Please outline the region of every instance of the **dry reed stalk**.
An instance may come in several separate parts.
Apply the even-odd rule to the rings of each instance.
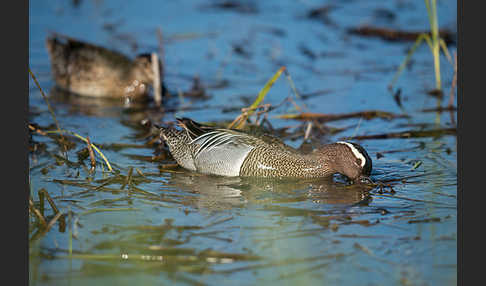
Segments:
[[[36,132],[40,134],[40,135],[47,136],[47,135],[48,134],[43,131],[39,129],[38,129],[32,125],[30,124],[28,124],[28,128],[31,130]]]
[[[160,106],[162,101],[161,88],[160,76],[159,61],[158,57],[156,53],[152,53],[151,55],[152,63],[152,67],[154,75],[154,80],[153,84],[154,90],[154,99],[157,106]]]
[[[64,148],[64,152],[66,153],[67,152],[67,148],[65,144],[64,145],[65,139],[63,135],[62,135],[60,127],[59,122],[58,122],[54,112],[50,105],[48,100],[45,94],[32,71],[31,70],[29,66],[28,70],[30,74],[36,85],[40,91],[42,96],[46,103],[49,111],[54,121],[62,139],[62,144]]]
[[[313,122],[311,121],[309,122],[308,122],[305,133],[304,140],[307,140],[309,137],[313,126]]]
[[[127,185],[130,186],[132,177],[133,169],[133,167],[130,167],[128,173],[128,174],[124,183],[121,188],[122,191]]]
[[[59,214],[59,210],[51,197],[45,189],[40,189],[38,193],[40,198],[42,193],[42,198],[46,198],[51,207],[57,215],[58,212]]]
[[[454,52],[454,73],[451,88],[449,96],[449,102],[448,107],[451,108],[453,107],[454,99],[454,93],[457,82],[457,54],[458,53]]]
[[[89,137],[86,137],[87,141],[88,150],[91,163],[91,169],[89,170],[93,171],[95,169],[96,165],[96,163],[93,150],[91,146],[91,142]]]
[[[47,226],[47,223],[44,217],[36,207],[35,209],[35,206],[31,198],[29,198],[29,208],[36,216],[41,224],[42,225],[45,227]]]
[[[46,232],[49,231],[49,230],[55,223],[59,218],[63,216],[63,213],[59,212],[58,212],[50,222],[49,222],[44,231]]]

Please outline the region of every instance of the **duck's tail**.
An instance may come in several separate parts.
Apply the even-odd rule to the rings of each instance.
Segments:
[[[213,127],[203,125],[188,118],[182,117],[184,118],[176,118],[177,122],[178,120],[178,125],[182,127],[188,134],[191,139],[192,140],[208,132],[214,131]]]

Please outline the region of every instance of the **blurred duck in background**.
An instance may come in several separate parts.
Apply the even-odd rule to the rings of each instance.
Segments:
[[[154,86],[154,96],[160,96],[160,87],[163,76],[163,65],[155,54],[140,54],[133,60],[118,52],[58,34],[54,34],[48,37],[46,41],[47,48],[51,63],[53,77],[57,85],[64,90],[81,95],[100,98],[123,98],[135,100],[147,98],[149,86]]]

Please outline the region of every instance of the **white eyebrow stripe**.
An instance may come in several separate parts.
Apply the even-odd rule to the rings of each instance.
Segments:
[[[341,141],[336,142],[340,144],[344,144],[346,145],[350,148],[352,152],[355,156],[357,158],[361,160],[361,167],[365,167],[364,166],[366,162],[366,159],[360,151],[350,143],[342,141]]]

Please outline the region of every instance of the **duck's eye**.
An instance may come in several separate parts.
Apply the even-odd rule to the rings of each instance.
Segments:
[[[356,164],[357,162],[358,166],[361,166],[362,160],[358,158],[357,160],[356,158]]]

